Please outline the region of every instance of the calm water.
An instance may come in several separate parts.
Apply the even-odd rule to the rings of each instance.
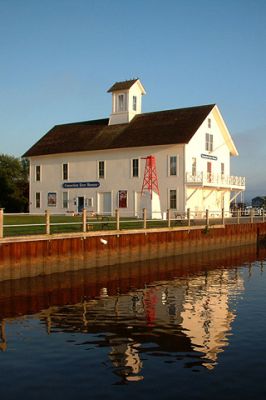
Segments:
[[[141,264],[131,264],[97,270],[69,272],[64,274],[0,283],[0,399],[55,399],[184,399],[266,399],[266,253],[251,247],[245,248],[185,257],[149,261]]]

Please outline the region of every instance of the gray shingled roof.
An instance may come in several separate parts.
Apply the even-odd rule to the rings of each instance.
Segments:
[[[130,80],[128,80],[120,82],[116,82],[107,92],[107,93],[115,91],[125,90],[130,89],[133,84],[138,81],[138,78]]]
[[[54,154],[99,150],[124,148],[188,143],[215,105],[211,104],[202,106],[155,112],[140,114],[135,116],[130,123],[113,125],[108,125],[109,119],[80,122],[55,126],[26,152],[22,157],[27,157]]]

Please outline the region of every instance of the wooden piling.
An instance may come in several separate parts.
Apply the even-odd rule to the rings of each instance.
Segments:
[[[0,209],[0,238],[3,238],[3,210],[5,209],[1,208]]]
[[[187,223],[189,227],[191,224],[190,209],[189,207],[187,210]]]
[[[143,228],[146,229],[147,227],[147,212],[146,208],[143,208]]]
[[[240,224],[240,215],[241,211],[239,208],[237,211],[237,224]]]
[[[85,208],[84,208],[82,212],[82,220],[83,232],[86,232],[87,228],[87,212]]]
[[[116,230],[120,230],[120,218],[119,209],[117,209],[115,210],[116,222]]]
[[[209,224],[209,211],[210,210],[206,209],[206,225],[208,228]]]
[[[171,226],[171,210],[169,209],[167,209],[167,225],[169,229]]]
[[[49,210],[45,210],[45,218],[46,230],[46,234],[49,235],[50,233],[50,214]]]
[[[224,208],[222,208],[222,225],[226,224],[225,223],[225,215]]]

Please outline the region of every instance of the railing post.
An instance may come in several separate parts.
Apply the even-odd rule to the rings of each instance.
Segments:
[[[119,209],[117,209],[115,210],[116,222],[116,230],[120,230],[120,218]]]
[[[223,207],[222,210],[222,225],[225,225],[225,212]]]
[[[210,210],[206,209],[206,225],[208,228],[209,224],[209,211]]]
[[[241,210],[239,209],[237,209],[237,224],[240,224],[240,216]]]
[[[190,212],[190,208],[188,208],[187,211],[187,223],[189,227],[191,225]]]
[[[0,208],[0,238],[3,238],[3,221],[4,211],[3,213],[4,209],[2,208]]]
[[[169,229],[171,226],[171,217],[170,219],[171,215],[171,210],[169,209],[167,209],[167,225]]]
[[[50,215],[49,210],[45,210],[45,218],[46,230],[46,234],[49,235],[50,233]]]
[[[87,210],[84,208],[83,207],[82,214],[82,220],[83,232],[86,232],[86,227],[87,223],[86,225],[87,219]]]
[[[146,229],[147,227],[147,212],[146,208],[143,208],[143,228]]]
[[[251,209],[250,216],[250,222],[253,223],[254,219],[254,211],[255,210]]]
[[[263,207],[262,214],[262,221],[264,224],[265,217],[264,219],[265,215],[264,213],[264,209]]]

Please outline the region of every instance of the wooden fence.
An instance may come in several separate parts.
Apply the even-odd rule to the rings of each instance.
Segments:
[[[47,210],[43,216],[43,223],[25,223],[19,224],[15,223],[9,224],[4,224],[4,210],[0,208],[0,238],[8,236],[14,236],[12,229],[16,228],[20,237],[22,235],[43,233],[49,235],[52,233],[61,233],[73,231],[75,227],[75,232],[84,232],[102,230],[112,230],[117,231],[129,229],[170,228],[171,229],[180,226],[190,226],[195,225],[207,227],[217,225],[264,222],[266,217],[264,211],[259,215],[255,215],[255,210],[251,209],[248,215],[243,215],[242,210],[237,210],[232,213],[227,211],[222,210],[214,212],[209,210],[193,212],[189,209],[184,213],[177,212],[173,210],[168,209],[163,219],[147,219],[147,211],[144,207],[142,219],[134,218],[127,218],[121,217],[119,209],[115,209],[115,216],[93,214],[93,216],[84,209],[78,220],[72,221],[66,215],[64,221],[58,222],[52,222],[53,215]],[[5,233],[8,229],[8,233]]]

